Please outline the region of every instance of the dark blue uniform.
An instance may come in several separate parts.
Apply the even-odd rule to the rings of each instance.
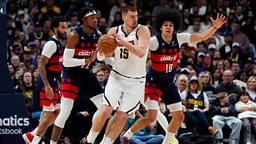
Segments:
[[[38,86],[40,90],[40,105],[43,106],[50,106],[51,104],[56,105],[59,99],[59,94],[58,92],[59,88],[59,84],[61,80],[62,63],[62,59],[64,47],[59,41],[53,38],[50,38],[49,41],[53,41],[55,42],[57,47],[56,51],[48,61],[48,63],[46,66],[46,73],[48,81],[54,92],[54,96],[52,100],[49,100],[46,95],[45,93],[44,84],[40,76],[38,78],[37,83],[38,81]]]
[[[172,40],[169,44],[164,41],[160,35],[156,35],[159,45],[158,49],[155,51],[151,51],[151,60],[152,64],[149,71],[148,71],[146,80],[145,99],[149,99],[159,101],[161,96],[164,101],[167,104],[171,104],[176,103],[181,101],[177,88],[173,82],[175,76],[176,68],[177,67],[180,56],[179,44],[177,38],[176,34],[174,34],[173,33]]]
[[[200,109],[204,109],[205,108],[204,99],[204,95],[202,90],[201,92],[197,98],[194,98],[190,92],[188,92],[186,99],[186,108],[194,110]]]
[[[62,75],[62,79],[60,91],[61,95],[62,96],[66,98],[75,99],[79,95],[83,96],[85,95],[89,98],[103,92],[103,90],[97,80],[96,76],[90,72],[92,67],[91,65],[89,68],[85,68],[81,66],[76,66],[78,67],[63,67]],[[83,31],[82,27],[79,26],[74,29],[75,31],[79,36],[79,41],[75,48],[75,51],[74,58],[82,59],[91,57],[96,49],[96,45],[99,37],[99,35],[96,29],[95,29],[91,35],[86,35]]]

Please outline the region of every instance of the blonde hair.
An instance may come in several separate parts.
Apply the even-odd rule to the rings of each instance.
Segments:
[[[203,86],[203,82],[202,81],[203,75],[207,74],[209,76],[209,80],[207,84],[207,86],[212,85],[213,81],[212,83],[213,79],[212,81],[212,76],[210,72],[208,71],[204,71],[200,73],[199,76],[199,83],[202,88]]]
[[[256,80],[256,77],[254,76],[250,76],[247,81],[246,84],[247,89],[246,87],[247,90],[248,88],[249,81],[254,80],[252,79]],[[256,89],[255,87],[254,92]]]
[[[228,97],[228,93],[226,92],[219,92],[218,94],[217,92],[216,98],[219,100],[224,99],[222,98]]]
[[[248,83],[248,82],[254,79],[256,79],[256,77],[254,76],[250,76],[247,81],[247,85]]]

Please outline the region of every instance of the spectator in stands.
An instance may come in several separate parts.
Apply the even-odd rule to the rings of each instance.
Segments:
[[[117,26],[122,24],[123,22],[121,16],[121,12],[117,12],[114,17],[114,21],[112,23],[111,27]]]
[[[240,44],[240,49],[242,53],[243,56],[246,56],[248,54],[249,50],[248,51],[249,47],[248,49],[249,45],[249,38],[242,32],[241,32],[240,28],[240,24],[238,20],[236,18],[232,21],[231,26],[233,38],[233,42],[238,42],[239,46]],[[232,46],[233,48],[233,43]]]
[[[99,82],[103,89],[105,86],[105,76],[104,69],[100,69],[95,73],[97,78]]]
[[[251,74],[252,76],[256,76],[256,66],[255,61],[254,63]]]
[[[233,62],[237,63],[240,62],[242,57],[240,56],[242,56],[240,52],[241,52],[240,46],[238,42],[233,42],[232,44],[232,48],[230,56],[227,58],[229,59]]]
[[[233,72],[230,70],[225,70],[223,73],[222,77],[223,81],[216,89],[215,93],[223,92],[227,92],[229,94],[234,93],[232,94],[237,94],[237,97],[241,92],[241,88],[235,84],[233,83],[234,75],[233,77]],[[233,102],[233,104],[236,100],[236,97]]]
[[[216,139],[216,143],[218,144],[222,143],[223,139],[223,132],[222,128],[226,125],[231,129],[231,133],[229,137],[229,140],[230,144],[239,144],[240,134],[242,123],[237,117],[236,119],[236,114],[235,109],[233,103],[229,101],[229,98],[228,93],[224,92],[221,92],[217,94],[217,98],[216,101],[213,102],[212,106],[212,110],[213,118],[212,116],[213,122],[213,127],[217,128],[218,132],[215,137]]]
[[[14,70],[18,70],[17,69],[20,63],[20,59],[18,55],[13,55],[11,58],[11,64],[13,65],[14,69]]]
[[[225,59],[224,62],[224,70],[231,69],[232,64],[231,60],[227,59]]]
[[[214,96],[213,95],[213,94],[215,90],[215,89],[212,85],[212,77],[210,72],[208,71],[203,71],[205,72],[201,72],[199,75],[199,82],[202,87],[202,91],[206,93],[208,97]]]
[[[248,93],[246,92],[242,92],[239,97],[239,101],[235,104],[235,110],[239,112],[238,117],[242,122],[243,128],[243,135],[244,144],[252,144],[252,142],[254,142],[256,127],[256,103],[250,100],[250,97]],[[252,132],[253,130],[253,134]]]
[[[19,85],[16,91],[23,94],[25,101],[26,106],[29,111],[31,110],[32,104],[32,99],[34,87],[35,87],[33,81],[32,73],[30,72],[26,72],[22,75],[21,79],[23,80],[21,80]]]
[[[197,72],[198,73],[199,73],[205,70],[204,60],[205,56],[206,56],[204,52],[199,52],[197,55],[196,60],[196,64],[195,62],[194,67]]]
[[[178,91],[180,95],[182,101],[184,102],[187,96],[188,88],[188,76],[185,74],[180,74],[177,76],[176,85],[178,89]]]
[[[233,40],[232,39],[232,34],[231,32],[227,32],[224,36],[224,43],[225,41],[224,45],[220,48],[221,57],[222,59],[226,59],[231,55],[232,45]]]
[[[245,71],[250,75],[252,75],[253,69],[253,62],[254,64],[253,59],[252,57],[248,57],[245,62],[246,63],[242,64],[244,72]]]
[[[213,80],[212,84],[214,88],[215,88],[220,85],[220,84],[222,80],[221,75],[221,71],[217,69],[213,72]]]
[[[104,18],[100,18],[98,24],[98,29],[102,34],[106,34],[108,30],[107,23],[106,19]]]
[[[249,73],[247,71],[241,70],[243,71],[240,71],[238,75],[238,79],[241,80],[241,81],[246,83],[249,77]]]
[[[8,64],[8,69],[10,74],[11,80],[14,80],[14,76],[15,72],[14,68],[12,64]]]
[[[203,131],[204,133],[205,131],[205,130],[210,132],[210,134],[215,135],[217,131],[217,129],[216,129],[211,126],[210,125],[207,117],[208,117],[206,113],[209,111],[209,103],[207,95],[202,91],[201,90],[198,79],[196,76],[192,76],[189,83],[187,97],[186,95],[185,102],[185,108],[186,106],[185,115],[185,121],[189,129],[192,130],[195,128]]]
[[[241,69],[240,68],[240,64],[237,62],[233,62],[231,67],[231,71],[232,69],[234,79],[239,79],[239,75],[238,75]]]
[[[223,71],[224,73],[224,60],[220,59],[221,60],[216,60],[216,67],[215,65],[216,69],[218,69],[222,75]],[[214,64],[214,63],[213,62],[213,64]]]
[[[116,0],[114,6],[113,5],[110,11],[108,24],[109,28],[112,24],[115,18],[116,13],[121,12],[121,8],[125,7],[126,6],[126,2],[125,4],[124,0]]]
[[[185,31],[188,33],[194,34],[195,33],[199,33],[204,31],[203,26],[202,28],[200,17],[196,16],[194,16],[193,20],[193,24],[188,26],[187,30]]]
[[[248,78],[246,91],[249,95],[251,100],[255,101],[256,103],[256,78],[253,76],[251,76]]]
[[[157,126],[155,122],[150,125],[142,129],[133,135],[129,140],[130,144],[158,144],[163,142],[164,136],[165,135],[156,133],[156,130]],[[134,124],[136,120],[137,119],[144,116],[142,115],[146,114],[141,112],[145,111],[144,108],[140,107],[140,110],[136,112],[136,119],[132,119],[130,117],[128,120],[128,127],[132,126],[133,122]]]

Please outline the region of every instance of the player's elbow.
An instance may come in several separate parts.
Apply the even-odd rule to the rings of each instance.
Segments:
[[[143,53],[141,53],[137,55],[139,58],[143,58],[145,54]]]
[[[146,52],[144,51],[138,51],[137,55],[139,58],[143,58],[145,56]]]
[[[63,62],[62,62],[64,67],[71,67],[71,63],[70,62],[67,58],[63,58]]]

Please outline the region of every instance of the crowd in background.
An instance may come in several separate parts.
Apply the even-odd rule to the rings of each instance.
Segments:
[[[245,131],[247,135],[243,135],[246,142],[255,137],[256,129],[255,113],[256,109],[255,105],[256,99],[256,37],[256,10],[252,8],[256,6],[256,1],[252,0],[144,0],[95,0],[8,0],[7,5],[8,16],[7,17],[7,26],[8,66],[13,84],[14,89],[18,92],[23,94],[28,112],[32,119],[36,117],[34,113],[41,110],[38,103],[38,94],[36,90],[36,83],[38,75],[38,71],[37,66],[43,46],[52,34],[50,27],[51,21],[55,16],[62,15],[66,16],[69,21],[69,31],[81,22],[78,17],[78,9],[85,6],[95,6],[98,10],[98,30],[103,34],[107,32],[110,27],[116,26],[122,24],[121,13],[121,8],[127,5],[135,4],[138,9],[139,23],[146,25],[151,29],[153,35],[155,34],[154,25],[154,17],[160,10],[169,9],[174,9],[180,11],[182,21],[178,32],[182,32],[195,33],[204,31],[211,26],[210,16],[215,17],[218,12],[223,13],[227,16],[227,22],[215,35],[204,41],[194,44],[185,44],[181,46],[181,54],[180,67],[177,73],[183,73],[187,74],[188,79],[184,78],[184,83],[176,85],[191,94],[203,91],[206,95],[205,106],[210,108],[208,111],[201,111],[199,108],[190,108],[185,101],[188,100],[185,93],[184,102],[184,107],[186,107],[186,118],[185,123],[195,132],[200,132],[194,128],[201,122],[203,116],[199,112],[208,113],[206,117],[210,122],[207,126],[211,125],[220,131],[224,125],[220,120],[220,117],[232,117],[237,124],[236,131],[232,131],[230,137],[239,137],[240,131],[251,128],[252,132]],[[89,129],[85,125],[83,130],[76,124],[68,124],[70,126],[64,133],[65,141],[82,138]],[[93,71],[96,75],[103,88],[106,83],[110,69],[107,65],[101,64],[95,67]],[[95,107],[89,112],[82,109],[79,113],[75,113],[71,121],[83,121],[88,115],[92,116],[95,111]],[[83,131],[82,136],[73,136],[73,131],[79,131]],[[164,133],[157,130],[153,130],[153,125],[150,133],[159,134]],[[216,135],[216,138],[222,139],[223,134],[221,132]],[[239,114],[248,111],[252,114],[251,115]],[[162,112],[166,111],[164,106],[161,106]],[[252,133],[252,137],[248,135],[248,133]],[[200,110],[195,113],[195,109]],[[138,118],[142,114],[137,114]],[[189,109],[193,109],[194,111],[189,111]],[[198,87],[194,86],[198,83]],[[193,118],[193,120],[186,121]]]

